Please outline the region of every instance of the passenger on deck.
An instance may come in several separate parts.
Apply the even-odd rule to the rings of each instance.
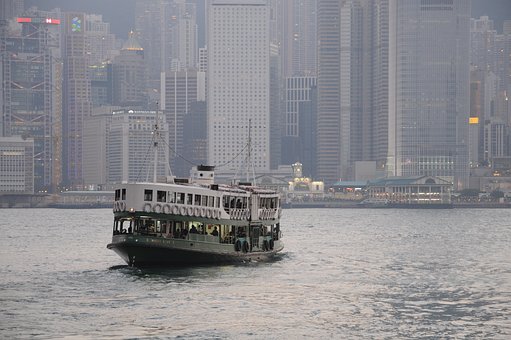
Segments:
[[[191,229],[190,230],[190,234],[198,234],[198,231],[195,225],[192,225]]]
[[[219,234],[216,226],[215,226],[213,231],[211,233],[212,236],[218,236]]]
[[[132,228],[131,225],[128,229],[128,234],[132,234]]]
[[[188,231],[186,227],[184,228],[183,229],[181,233],[181,238],[185,239],[187,237],[188,233]]]

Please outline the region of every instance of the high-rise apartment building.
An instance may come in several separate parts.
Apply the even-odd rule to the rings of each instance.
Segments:
[[[252,161],[256,172],[267,172],[270,167],[270,70],[269,13],[267,2],[263,0],[213,0],[208,7],[208,36],[207,40],[208,58],[208,160],[211,165],[224,165],[218,171],[236,171],[245,166],[244,157],[239,155],[246,150],[250,126]]]
[[[62,113],[62,62],[60,56],[59,25],[61,20],[46,12],[34,12],[28,17],[16,18],[20,26],[20,31],[2,30],[0,38],[0,77],[2,89],[0,104],[2,114],[0,127],[2,127],[1,136],[20,136],[33,139],[33,170],[34,180],[33,189],[39,192],[54,191],[62,180],[61,163],[62,141],[61,127]]]
[[[424,175],[440,176],[451,179],[457,189],[462,189],[468,184],[468,139],[470,66],[470,0],[448,0],[436,1],[414,0],[403,1],[391,0],[389,6],[389,132],[387,174],[399,176]]]

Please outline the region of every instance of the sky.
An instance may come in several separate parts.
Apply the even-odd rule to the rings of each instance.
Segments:
[[[25,0],[26,7],[36,6],[43,10],[49,10],[58,7],[65,11],[76,10],[96,14],[103,14],[104,22],[111,22],[111,31],[121,38],[126,38],[128,33],[134,26],[134,18],[135,0]],[[511,20],[511,0],[472,0],[472,17],[478,18],[479,16],[486,15],[495,21],[495,27],[498,32],[502,32],[502,24],[505,19]],[[195,0],[200,2],[205,0]]]

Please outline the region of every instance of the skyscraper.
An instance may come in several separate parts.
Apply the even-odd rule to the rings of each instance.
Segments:
[[[391,0],[389,4],[389,136],[387,174],[400,176],[421,175],[443,176],[452,180],[457,189],[462,189],[468,184],[468,123],[469,113],[470,13],[470,0],[445,0],[439,1],[411,0],[405,1]]]
[[[54,191],[61,181],[61,153],[62,139],[61,130],[62,108],[61,104],[62,96],[62,63],[60,57],[60,44],[58,30],[60,19],[53,17],[51,13],[43,12],[36,12],[27,17],[17,18],[17,22],[21,24],[21,32],[10,32],[3,30],[0,39],[1,70],[0,75],[2,82],[2,97],[0,104],[2,114],[1,135],[6,136],[20,136],[33,139],[33,168],[34,182],[32,188],[38,191]]]
[[[192,107],[195,107],[197,102],[205,102],[205,75],[203,72],[191,71],[181,71],[179,72],[169,72],[165,73],[164,82],[161,87],[165,89],[161,102],[169,129],[170,160],[174,174],[181,176],[187,176],[192,165],[183,160],[188,158],[188,146],[185,142],[184,127],[185,121],[187,116],[193,114]]]
[[[85,26],[86,15],[83,13],[70,13],[64,14],[62,32],[64,68],[64,80],[63,123],[64,136],[63,140],[64,154],[64,180],[66,185],[77,188],[81,187],[83,183],[82,170],[82,133],[83,119],[90,115],[92,107],[91,92],[91,84],[89,76],[89,53],[90,53],[85,30]]]
[[[318,93],[317,134],[317,177],[327,183],[337,182],[341,176],[341,159],[340,148],[341,144],[340,95],[340,63],[339,59],[340,49],[340,8],[341,2],[337,0],[318,0],[317,7],[318,65],[318,77],[317,81]]]
[[[110,122],[108,133],[107,160],[107,180],[109,184],[125,181],[133,182],[138,181],[152,181],[154,166],[157,166],[157,176],[164,176],[169,174],[168,169],[168,128],[163,114],[159,113],[157,122],[157,116],[155,111],[121,110],[114,112]],[[154,140],[154,126],[158,122],[161,140]],[[157,141],[158,155],[157,164],[154,164],[153,142]]]
[[[147,97],[147,71],[144,56],[144,51],[134,36],[134,32],[130,32],[128,40],[124,43],[118,56],[114,58],[113,67],[113,101],[115,105],[130,107],[138,107],[142,108],[146,106],[148,102]]]
[[[252,161],[256,172],[267,172],[270,167],[270,97],[269,93],[270,83],[269,9],[265,0],[213,0],[208,7],[208,97],[208,160],[211,165],[227,164],[218,171],[226,170],[235,171],[243,167],[245,159],[238,154],[245,152],[251,125]]]
[[[282,66],[283,76],[288,77],[302,75],[316,75],[316,44],[317,40],[316,31],[316,10],[317,0],[277,0],[277,24],[279,39],[281,46]]]

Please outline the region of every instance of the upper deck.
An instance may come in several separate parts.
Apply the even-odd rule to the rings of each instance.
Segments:
[[[115,190],[114,207],[114,213],[131,212],[138,212],[199,217],[211,219],[224,219],[244,221],[265,221],[279,219],[281,210],[279,194],[275,192],[251,186],[234,186],[211,184],[207,185],[172,183],[129,183],[118,185]]]

